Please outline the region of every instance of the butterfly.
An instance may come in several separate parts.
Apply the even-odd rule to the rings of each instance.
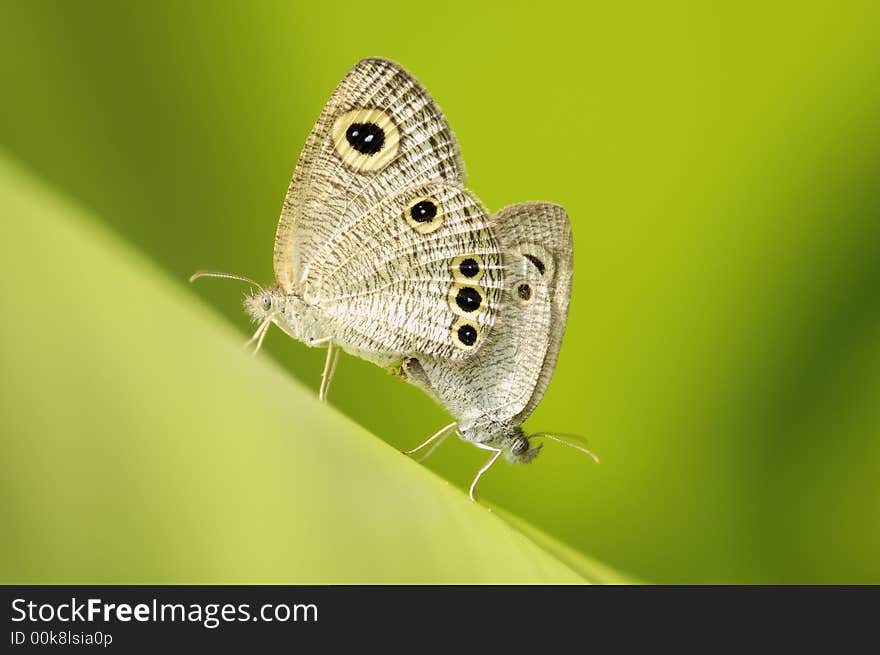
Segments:
[[[203,270],[192,277],[227,277],[244,280],[260,290],[245,298],[245,309],[259,326],[251,340],[258,350],[271,324],[308,345],[328,349],[319,397],[326,398],[338,348],[393,371],[410,355],[430,355],[454,363],[469,359],[494,321],[503,282],[499,246],[489,227],[487,210],[464,187],[464,168],[457,142],[439,107],[420,83],[397,63],[370,57],[357,63],[338,85],[320,115],[302,151],[287,192],[276,234],[274,253],[275,283],[265,288],[245,277]],[[483,280],[480,286],[455,285],[450,269],[462,257],[470,257]]]
[[[472,501],[478,481],[503,453],[511,463],[528,463],[537,456],[543,444],[532,447],[532,439],[549,439],[578,449],[598,462],[598,458],[586,448],[546,432],[526,435],[521,426],[541,400],[553,374],[565,329],[570,297],[573,267],[573,250],[570,223],[564,207],[548,202],[526,202],[504,208],[491,217],[490,226],[500,245],[505,282],[493,328],[476,354],[466,362],[454,364],[433,357],[407,358],[402,367],[405,379],[422,388],[457,419],[405,454],[413,454],[433,443],[435,448],[454,431],[462,439],[493,453],[488,462],[477,474],[470,485],[469,494]]]
[[[416,78],[394,61],[371,57],[358,62],[339,83],[323,109],[301,153],[286,195],[276,233],[274,252],[275,283],[265,288],[245,276],[202,270],[190,278],[221,277],[243,280],[257,289],[245,297],[244,308],[258,326],[250,341],[258,352],[271,324],[309,346],[327,348],[318,397],[326,401],[340,350],[362,358],[424,388],[459,418],[459,433],[482,447],[506,442],[484,438],[491,428],[478,429],[473,418],[492,397],[504,396],[500,388],[493,393],[481,388],[478,379],[500,376],[517,388],[519,376],[538,375],[535,404],[519,401],[524,389],[505,400],[520,413],[497,424],[509,433],[518,416],[530,413],[549,381],[565,321],[565,312],[553,314],[547,303],[552,295],[564,296],[567,309],[569,286],[556,284],[555,272],[570,276],[571,232],[546,231],[540,221],[561,211],[541,203],[517,205],[493,217],[465,187],[464,167],[457,141],[438,105]],[[533,252],[555,277],[532,279],[532,271],[515,269]],[[526,344],[529,336],[517,326],[521,319],[545,326],[531,336],[550,340],[545,344]],[[547,372],[520,362],[520,352],[551,361]],[[534,286],[534,298],[525,301],[509,283],[521,279]],[[447,379],[454,382],[469,400],[441,388]],[[536,310],[517,314],[523,301]],[[553,352],[549,358],[537,354],[541,347]]]

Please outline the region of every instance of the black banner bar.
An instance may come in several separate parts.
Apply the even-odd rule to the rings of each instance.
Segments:
[[[499,647],[506,642],[543,648],[566,641],[581,650],[599,642],[618,645],[696,642],[712,650],[721,644],[766,645],[769,638],[788,645],[807,638],[814,647],[824,639],[836,649],[857,642],[859,633],[869,635],[876,620],[880,592],[877,587],[573,587],[287,586],[7,586],[1,588],[7,631],[3,638],[5,653],[39,649],[111,650],[115,652],[171,652],[212,649],[233,650],[318,648],[320,653],[339,646],[408,646],[421,650],[425,644],[468,652],[480,645]]]

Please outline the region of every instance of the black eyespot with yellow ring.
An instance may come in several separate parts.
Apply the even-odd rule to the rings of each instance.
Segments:
[[[330,134],[335,152],[347,167],[359,172],[367,172],[381,170],[394,159],[398,151],[400,138],[399,130],[387,112],[377,109],[359,109],[344,113],[335,120]]]
[[[385,140],[385,134],[378,124],[370,122],[364,123],[354,123],[350,124],[346,131],[346,139],[351,147],[362,154],[371,155],[378,153],[383,148]]]
[[[484,289],[476,285],[455,283],[451,287],[449,292],[448,299],[450,307],[454,313],[460,316],[467,316],[472,317],[477,315],[484,306],[486,301]]]
[[[481,331],[479,326],[476,322],[466,318],[460,317],[453,324],[451,330],[452,341],[455,346],[463,350],[471,350],[475,348],[479,340]]]
[[[433,197],[418,197],[410,202],[404,212],[404,217],[406,221],[414,230],[420,234],[429,234],[437,230],[442,226],[444,217],[442,207],[437,199]]]
[[[478,289],[468,286],[463,286],[458,289],[455,300],[458,307],[466,313],[473,313],[479,309],[482,303],[483,299],[482,295]]]
[[[485,266],[481,256],[474,254],[456,256],[451,262],[449,268],[454,280],[463,283],[474,283],[479,281],[483,276],[485,272]]]

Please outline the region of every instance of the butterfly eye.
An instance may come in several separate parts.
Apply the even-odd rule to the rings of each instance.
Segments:
[[[520,436],[515,439],[513,444],[511,448],[511,452],[515,455],[521,455],[527,452],[529,448],[529,443],[527,437]]]
[[[463,283],[470,282],[475,282],[481,279],[484,273],[484,264],[482,258],[478,255],[463,255],[453,259],[450,265],[450,270],[455,280]]]
[[[530,285],[524,283],[517,286],[517,293],[520,299],[527,303],[532,297],[532,290]]]
[[[264,311],[268,312],[271,308],[272,306],[272,302],[270,297],[268,296],[264,296],[262,302],[262,304]]]
[[[361,109],[347,112],[336,119],[331,132],[331,136],[336,154],[342,158],[344,164],[359,172],[374,171],[382,169],[394,159],[398,151],[400,135],[398,130],[391,118],[386,112],[376,109]]]
[[[470,350],[474,348],[479,338],[480,332],[479,325],[474,321],[464,318],[458,318],[452,326],[452,331],[453,343],[460,348],[466,350]]]
[[[417,232],[421,234],[429,234],[440,228],[443,222],[443,213],[442,208],[436,198],[430,197],[419,197],[412,201],[407,207],[405,211],[404,216],[408,224]]]

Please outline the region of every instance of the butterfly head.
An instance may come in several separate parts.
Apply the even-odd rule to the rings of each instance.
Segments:
[[[537,456],[543,445],[539,444],[533,448],[528,436],[526,436],[521,428],[517,427],[511,432],[503,436],[500,444],[507,460],[513,463],[529,463]]]
[[[243,302],[245,310],[255,323],[261,324],[268,320],[271,320],[284,309],[284,304],[285,296],[279,285],[274,285],[265,289],[261,288],[253,291],[245,295]]]
[[[514,463],[529,463],[537,456],[542,447],[542,443],[533,448],[529,437],[520,426],[512,427],[484,415],[472,420],[464,420],[459,423],[458,434],[466,441],[485,444],[495,449],[501,450],[508,461]]]
[[[294,308],[290,298],[286,296],[280,285],[276,284],[265,288],[250,278],[239,275],[215,271],[198,271],[190,277],[190,282],[206,277],[240,280],[252,286],[253,290],[245,295],[243,303],[246,312],[259,327],[245,346],[256,343],[254,352],[259,351],[269,327],[272,323],[276,323],[289,333],[297,337],[302,331],[296,323],[292,324],[289,316],[285,316],[285,309],[289,315]]]
[[[529,463],[535,458],[543,447],[543,443],[535,444],[535,440],[550,440],[573,448],[586,454],[598,463],[600,459],[591,451],[574,441],[585,443],[584,439],[576,435],[566,435],[570,440],[563,439],[559,434],[540,432],[526,435],[521,427],[515,427],[488,441],[487,443],[501,449],[507,460],[513,463]]]
[[[292,295],[287,295],[279,285],[275,284],[265,289],[261,288],[246,295],[243,301],[245,311],[259,327],[252,340],[256,340],[258,350],[270,325],[275,324],[292,337],[308,343],[316,339],[316,331],[314,322],[304,309],[305,305],[299,297]]]

